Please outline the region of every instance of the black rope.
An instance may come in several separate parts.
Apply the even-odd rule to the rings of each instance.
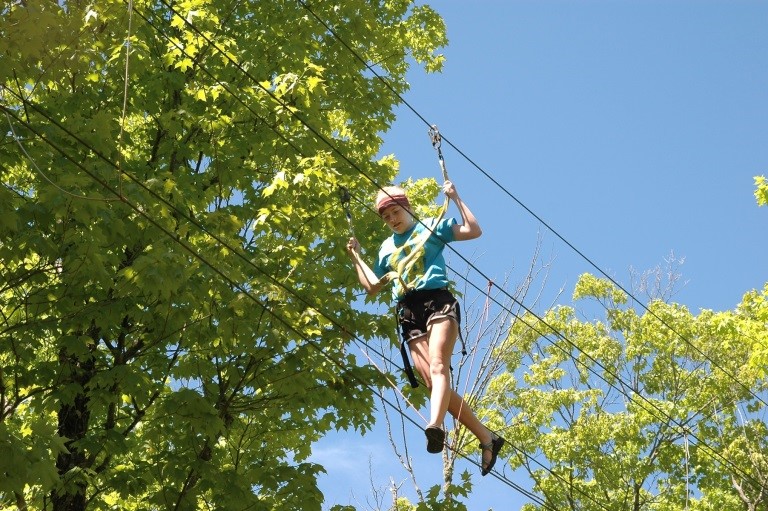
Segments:
[[[464,153],[461,153],[463,157],[464,156],[466,159],[466,156],[464,155],[462,154]],[[477,268],[474,268],[474,265],[473,268],[477,270]],[[550,227],[548,226],[547,226],[548,228]],[[476,164],[475,166],[477,166]],[[360,170],[359,168],[358,170]],[[564,239],[563,241],[565,241]],[[302,120],[302,122],[303,122],[303,121]],[[327,142],[326,141],[326,143],[327,143]],[[449,141],[449,143],[450,143],[450,142]],[[455,148],[455,147],[454,146],[454,148]],[[457,150],[458,150],[458,149],[457,148]],[[459,152],[460,152],[460,151],[459,150]],[[470,159],[470,161],[471,161],[471,160]],[[473,162],[472,161],[472,163],[473,163]],[[366,177],[367,177],[367,176],[366,175]],[[490,176],[489,175],[489,177],[490,177]],[[491,177],[491,179],[492,179],[492,178]],[[514,198],[514,197],[513,196],[513,198]],[[518,202],[519,202],[519,201],[518,200]],[[522,204],[521,203],[521,205],[522,205]],[[546,224],[545,223],[545,225],[546,225]],[[551,231],[551,228],[550,229]],[[566,243],[567,243],[567,242],[566,241]],[[630,296],[631,296],[631,295],[630,294]],[[633,296],[633,298],[634,298],[634,297]],[[522,304],[521,303],[521,305],[522,305]],[[711,361],[710,360],[710,362],[711,362]],[[756,397],[757,397],[757,396],[756,395]],[[759,399],[759,398],[758,397],[758,399]]]
[[[680,339],[711,363],[713,367],[719,370],[756,399],[768,407],[768,403],[732,373],[714,361],[698,347],[642,302],[570,242],[481,167],[446,138],[447,143],[460,155],[509,197],[531,215],[591,266],[628,296],[644,310],[672,332]],[[432,125],[406,100],[364,59],[348,44],[339,36],[337,32],[316,14],[307,4],[304,0],[298,0],[301,5],[341,43],[345,48],[383,83],[398,100],[407,106],[409,110],[431,129]]]
[[[295,111],[289,108],[287,104],[252,76],[248,71],[244,69],[240,63],[233,59],[220,49],[201,32],[186,18],[182,17],[187,25],[210,43],[235,65],[238,69],[248,77],[277,103],[287,108],[295,118],[332,150],[336,154],[349,164],[368,180],[380,189],[383,188],[357,165],[344,154],[320,132],[305,120]],[[582,353],[596,365],[602,368],[605,372],[625,384],[616,374],[614,374],[591,356],[582,350],[566,337],[550,325],[540,318],[521,302],[520,302],[506,291],[502,289],[502,292],[508,296],[512,301],[518,304],[527,312],[532,315],[549,328],[554,331],[558,338],[564,340],[575,349]],[[635,394],[667,418],[680,427],[685,427],[672,417],[667,414],[646,397],[639,394]],[[448,247],[472,268],[487,280],[491,280],[485,274],[452,247]],[[605,380],[609,385],[613,387],[633,401],[632,395]],[[709,448],[714,455],[727,463],[731,463],[724,458],[717,452]],[[178,16],[180,16],[172,7],[161,0],[161,2]],[[601,377],[584,363],[588,370]],[[706,446],[706,444],[697,439],[700,445]],[[692,432],[685,430],[695,438]],[[740,472],[739,468],[733,465],[736,470]],[[532,325],[525,324],[533,329]],[[549,340],[545,335],[540,333],[545,338]],[[559,350],[563,348],[558,346]],[[329,30],[333,31],[326,25]],[[745,388],[749,389],[742,383]],[[750,391],[753,396],[755,394]]]

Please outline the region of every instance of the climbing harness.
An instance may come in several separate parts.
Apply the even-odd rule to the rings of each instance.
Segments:
[[[457,324],[459,336],[462,340],[462,353],[466,355],[465,347],[461,333],[461,309],[458,301],[446,287],[437,289],[419,290],[410,293],[396,303],[396,315],[400,337],[400,350],[405,372],[412,387],[419,387],[408,356],[408,343],[428,333],[428,324],[429,318],[438,315],[442,318],[452,318]],[[423,325],[426,329],[422,330]]]
[[[398,262],[396,270],[388,273],[381,279],[397,280],[402,289],[403,298],[397,305],[396,316],[401,339],[400,350],[405,372],[412,387],[416,388],[418,384],[409,359],[407,347],[408,342],[402,330],[401,319],[402,304],[421,276],[417,276],[409,282],[405,282],[403,276],[407,275],[418,259],[423,253],[423,248],[433,232],[428,227],[423,233],[420,238],[413,246],[409,254]],[[438,159],[444,181],[449,180],[441,147],[442,138],[436,125],[432,125],[428,132],[433,148],[437,151]],[[461,331],[460,314],[457,310],[458,334],[462,348],[462,356],[467,356],[466,344]],[[450,202],[447,196],[434,222],[435,226],[442,220],[446,213]]]
[[[409,359],[407,347],[408,341],[403,334],[400,315],[407,296],[413,291],[415,286],[422,275],[417,276],[409,281],[406,281],[407,276],[412,268],[423,254],[425,245],[433,233],[431,228],[427,227],[417,240],[410,247],[410,252],[397,263],[395,270],[389,272],[380,278],[379,282],[386,282],[394,281],[396,286],[400,287],[397,294],[402,297],[398,303],[395,316],[396,316],[401,339],[400,350],[404,366],[404,370],[412,387],[418,387],[418,382]],[[437,151],[438,159],[444,181],[449,180],[441,147],[442,138],[437,127],[433,124],[428,132],[433,148]],[[346,217],[351,235],[355,237],[350,207],[350,194],[344,186],[338,186],[338,196]],[[447,196],[432,225],[437,225],[444,217],[448,209],[450,200]],[[463,356],[467,355],[466,344],[461,331],[460,314],[457,310],[458,336],[461,342]],[[402,247],[393,253],[391,257],[397,261]]]

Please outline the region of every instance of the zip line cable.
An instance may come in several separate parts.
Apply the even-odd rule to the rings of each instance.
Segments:
[[[392,406],[391,403],[390,406]]]
[[[448,139],[444,137],[442,138],[460,155],[509,197],[551,232],[591,266],[633,300],[644,310],[672,332],[680,339],[695,350],[715,367],[758,400],[768,407],[768,403],[756,394],[733,374],[715,362],[705,353],[692,342],[672,327],[661,317],[642,302],[570,242],[562,235],[514,195],[498,181]],[[391,86],[387,80],[383,77],[347,43],[343,40],[333,28],[316,14],[307,4],[304,0],[296,0],[358,60],[383,83],[389,91],[404,104],[422,121],[431,129],[433,125],[423,116]]]
[[[410,422],[420,428],[421,426],[394,405],[375,388],[350,371],[344,364],[326,354],[320,346],[288,321],[259,300],[248,290],[228,277],[223,271],[201,255],[153,218],[139,206],[129,201],[126,197],[122,196],[119,201],[128,206],[136,213],[143,217],[172,240],[179,244],[182,248],[225,280],[228,284],[237,289],[259,306],[267,313],[278,321],[317,351],[324,357],[367,388],[389,406]],[[117,197],[119,192],[102,179],[92,173],[81,164],[76,161],[50,140],[18,117],[17,120],[23,124],[45,142],[91,177],[96,182]],[[543,507],[553,509],[549,506],[536,495],[494,471],[495,477]],[[68,134],[74,138],[102,159],[106,158],[73,134]],[[480,466],[461,451],[454,451],[459,455],[471,463]],[[126,172],[122,174],[138,184],[139,181]],[[252,264],[251,266],[268,276],[268,273]],[[54,120],[49,118],[58,128],[63,129]],[[333,323],[333,318],[323,315],[327,319]],[[183,212],[174,207],[177,212]],[[152,195],[162,199],[156,194]],[[302,298],[294,293],[297,298]],[[209,236],[213,235],[206,231]]]
[[[240,71],[246,75],[280,105],[286,106],[284,102],[279,98],[275,96],[273,92],[266,88],[238,63],[225,53],[212,41],[204,34],[197,29],[190,21],[183,17],[169,5],[165,4],[175,15],[183,19],[185,23],[207,41],[214,48],[220,52],[234,64]],[[320,133],[312,126],[301,118],[296,112],[289,110],[293,116],[303,124],[310,131],[328,146],[332,150],[375,185],[381,189],[381,187],[357,165],[345,155],[324,136]],[[574,348],[583,353],[575,344],[554,329],[551,325],[546,325],[551,329],[555,331],[561,338],[573,346]],[[456,252],[459,256],[479,273],[488,279],[484,274],[458,252]],[[650,404],[664,415],[666,414],[646,398],[638,393],[638,396]],[[285,136],[273,128],[273,131],[295,148],[295,146],[285,138]],[[143,16],[141,16],[165,37],[168,37]],[[633,400],[632,396],[618,388],[616,388],[631,400]],[[532,311],[520,303],[521,306],[528,312],[538,318]],[[668,416],[666,417],[679,425],[679,422],[674,420],[674,418]],[[504,290],[501,290],[514,301],[516,300]],[[198,65],[207,72],[203,65]],[[602,365],[595,361],[597,365],[602,367]],[[591,368],[587,368],[592,372],[595,373]],[[251,112],[258,116],[252,109]],[[592,356],[587,357],[594,360]],[[619,377],[618,381],[622,381]],[[718,454],[713,451],[714,454]]]
[[[218,51],[242,72],[251,79],[254,83],[271,97],[279,104],[287,108],[288,106],[270,90],[263,85],[237,62],[224,52],[189,20],[182,16],[171,6],[161,0],[161,3],[165,5],[173,14],[183,19],[185,24],[202,37],[214,48]],[[306,121],[293,110],[288,109],[292,116],[300,122],[320,140],[367,179],[381,190],[384,189],[356,164],[351,160],[314,127]],[[448,246],[471,267],[487,280],[492,280],[452,247]],[[762,399],[754,394],[746,385],[737,381],[739,384],[757,399],[765,403]],[[704,353],[699,352],[716,367],[720,367],[711,360]],[[502,290],[508,297],[517,303],[517,300],[506,292]],[[518,302],[527,312],[533,314],[533,312],[522,304]],[[637,301],[637,299],[625,290],[619,286],[627,294]],[[274,130],[274,131],[285,140],[285,136]],[[664,323],[670,330],[676,333],[676,331]],[[579,348],[574,345],[577,350],[581,351]],[[292,143],[291,147],[296,147]],[[554,330],[550,325],[546,325]],[[429,129],[432,129],[432,124]],[[371,69],[374,73],[376,71]]]
[[[279,133],[278,132],[278,134],[279,134]],[[327,144],[327,141],[326,142]],[[349,161],[349,160],[348,159],[348,161]],[[351,163],[351,162],[350,161],[350,163]]]
[[[199,228],[205,232],[219,243],[228,248],[242,258],[244,257],[234,248],[213,234],[209,232],[201,225],[196,222],[182,211],[159,195],[145,186],[138,180],[129,174],[124,172],[124,175],[151,194],[155,196]],[[36,131],[28,124],[17,117],[18,121],[25,125],[40,138],[76,165],[98,183],[108,190],[116,194],[113,189],[70,157],[59,148],[40,133]],[[61,125],[42,111],[36,105],[26,102],[39,113],[45,117],[52,123],[76,140],[81,145],[87,148],[113,167],[116,165],[95,149],[91,147],[84,141]],[[261,269],[251,262],[245,259],[252,267],[266,276],[282,287],[307,305],[317,310],[312,304],[308,302],[289,288],[275,279],[267,272]],[[129,206],[147,219],[173,239],[177,239],[174,235],[166,230],[144,212],[138,210],[136,206],[128,203]],[[199,259],[205,264],[209,266],[232,285],[237,287],[237,285],[230,280],[217,268],[200,256],[193,253],[192,255]],[[250,298],[255,301],[274,317],[275,313],[262,304],[245,289],[238,288]],[[546,470],[552,471],[543,465],[526,453],[514,446],[513,447],[520,453],[539,465]],[[387,403],[410,421],[418,426],[411,418],[404,415],[402,411],[390,403]],[[339,328],[342,328],[333,318],[321,312],[325,318],[332,322]],[[476,465],[479,465],[468,458],[463,453],[456,451],[458,455],[463,457]],[[191,249],[179,240],[177,240],[184,249],[191,253]],[[515,488],[515,483],[507,480],[508,484]],[[127,202],[127,199],[121,197],[121,202]],[[380,394],[374,390],[380,398],[386,401]],[[366,342],[361,341],[367,346],[375,352]],[[559,477],[556,473],[552,472],[552,475]],[[379,353],[381,357],[386,358],[383,354]],[[19,97],[23,102],[25,98]],[[286,320],[280,321],[286,324]],[[305,340],[311,342],[304,336]],[[373,390],[370,386],[364,383],[367,386]],[[497,478],[504,479],[497,475]],[[395,391],[400,391],[396,387]]]
[[[216,48],[219,51],[227,58],[242,72],[246,75],[280,105],[287,106],[280,98],[276,97],[274,93],[265,87],[238,63],[225,53],[212,41],[204,34],[197,29],[190,21],[182,17],[187,25],[210,43],[212,47]],[[328,146],[332,150],[375,185],[381,189],[381,186],[376,183],[373,179],[364,172],[358,166],[342,153],[325,137],[312,126],[304,120],[295,112],[289,109],[291,114]],[[467,263],[487,279],[490,280],[470,262],[454,249],[455,252]],[[666,414],[646,398],[644,396],[637,394],[643,399],[659,411],[664,415]],[[557,332],[560,336],[580,352],[585,353],[569,340]],[[176,16],[180,16],[180,14],[167,4],[165,4]],[[536,315],[521,303],[519,304],[528,312],[539,318]],[[676,421],[671,417],[667,417],[681,427],[685,427],[677,421]],[[617,388],[621,392],[627,396],[631,400],[633,400],[630,395]],[[501,290],[514,301],[517,301],[504,290]],[[279,136],[285,140],[284,136],[275,130],[273,129]],[[720,455],[714,451],[712,452],[722,459]],[[546,325],[551,329],[557,331],[550,325]],[[594,361],[593,357],[588,357]],[[602,366],[601,364],[597,363],[597,365]],[[295,147],[292,143],[291,147]],[[737,470],[739,468],[734,466]],[[594,372],[591,368],[590,371]],[[608,372],[607,369],[603,368]],[[742,386],[747,387],[742,384]]]
[[[199,228],[205,232],[210,236],[215,239],[221,244],[227,247],[237,255],[242,258],[243,256],[233,247],[232,247],[222,240],[215,235],[209,232],[201,225],[196,222],[192,219],[187,216],[184,212],[180,211],[177,207],[166,200],[155,192],[148,188],[135,178],[129,174],[124,174],[131,179],[135,183],[143,188],[148,192],[156,197],[172,208],[178,213],[184,216],[188,220],[193,223]],[[97,155],[103,160],[113,166],[116,165],[109,160],[103,155],[96,150],[91,147],[84,141],[59,124],[59,123],[50,117],[44,112],[39,109],[36,105],[30,103],[31,106],[42,115],[58,127],[64,131],[70,136],[76,140],[82,145],[90,150]],[[67,155],[60,149],[49,141],[41,134],[37,132],[22,120],[18,118],[16,119],[26,125],[30,130],[34,132],[42,139],[47,143],[53,147],[78,166],[85,172],[107,189],[111,190],[109,186],[105,184],[81,165],[75,161]],[[303,301],[306,305],[313,306],[289,288],[272,277],[266,272],[251,262],[246,259],[252,267],[266,276],[270,278],[277,284],[283,287],[284,289]],[[524,455],[547,470],[555,476],[557,477],[559,476],[550,469],[546,467],[536,460],[525,453],[521,451]],[[223,277],[226,279],[226,277],[220,270],[213,266],[208,262],[203,259],[201,259],[204,263],[204,264],[208,265]],[[266,309],[266,307],[248,292],[244,290],[247,296]],[[334,319],[325,314],[322,315],[337,326],[339,326]],[[179,240],[179,242],[185,250],[189,251],[192,250]],[[169,236],[175,239],[174,235],[172,233],[165,231]],[[275,315],[271,310],[267,309],[267,310],[271,315]],[[157,228],[165,229],[160,226],[153,221],[153,223],[159,226]],[[144,216],[147,216],[142,212],[138,212]],[[397,410],[403,415],[402,411]],[[473,285],[475,284],[468,281],[468,282]],[[520,451],[519,449],[515,448],[516,450]],[[734,466],[737,470],[739,468]],[[152,221],[149,217],[148,220]],[[412,419],[408,418],[410,420],[413,422]],[[199,258],[201,256],[195,256]],[[364,341],[362,342],[367,345]],[[724,460],[727,462],[729,460]],[[125,199],[122,200],[125,202]],[[226,280],[230,281],[229,279]]]

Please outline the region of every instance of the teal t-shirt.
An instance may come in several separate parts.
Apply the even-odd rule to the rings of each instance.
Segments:
[[[422,253],[403,277],[404,282],[412,282],[418,275],[418,280],[412,285],[412,290],[423,290],[444,288],[449,284],[443,252],[446,243],[455,241],[453,226],[457,224],[457,220],[453,218],[444,219],[436,223],[436,219],[429,218],[416,223],[414,227],[402,234],[394,233],[383,242],[373,269],[376,276],[380,278],[388,272],[396,270],[398,261],[406,257],[427,232],[431,231],[428,239],[421,249]],[[398,281],[394,281],[392,294],[394,299],[399,300],[404,294],[404,290]]]

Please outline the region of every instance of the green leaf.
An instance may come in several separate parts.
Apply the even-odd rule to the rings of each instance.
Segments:
[[[765,176],[755,176],[755,187],[756,185],[755,195],[758,205],[759,206],[763,206],[768,205],[768,183],[766,180]]]
[[[348,235],[339,217],[336,189],[343,184],[359,197],[373,192],[352,166],[340,165],[326,144],[293,116],[296,112],[323,133],[342,133],[344,155],[367,168],[375,181],[392,181],[398,170],[394,157],[378,161],[382,134],[394,121],[395,98],[359,62],[345,57],[300,3],[180,0],[169,10],[135,4],[142,21],[132,32],[126,97],[126,11],[115,3],[11,2],[0,18],[0,79],[7,90],[27,89],[29,104],[23,105],[6,94],[4,106],[18,113],[51,144],[28,143],[26,156],[13,144],[0,145],[0,307],[4,323],[0,340],[0,387],[4,405],[0,436],[1,494],[23,494],[29,509],[49,507],[53,489],[83,487],[93,509],[165,507],[282,509],[286,504],[321,509],[317,480],[321,467],[304,462],[314,441],[336,428],[370,429],[375,407],[373,385],[385,384],[379,372],[358,365],[332,325],[341,315],[348,330],[368,339],[383,329],[370,312],[354,310],[349,263],[338,242]],[[440,20],[430,11],[409,11],[408,3],[363,4],[358,2],[314,5],[329,26],[344,27],[347,40],[369,58],[386,57],[389,85],[403,92],[412,50],[426,63],[445,38]],[[57,469],[57,456],[66,451],[73,466]],[[29,165],[34,160],[55,186]],[[325,353],[310,348],[310,342],[323,343]]]

